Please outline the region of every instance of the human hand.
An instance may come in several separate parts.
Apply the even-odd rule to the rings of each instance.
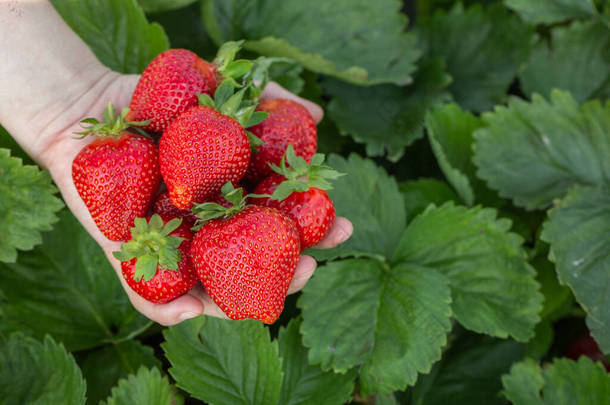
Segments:
[[[122,276],[120,262],[112,256],[112,252],[120,250],[121,242],[110,241],[99,231],[74,185],[71,173],[72,160],[85,145],[93,141],[94,138],[74,139],[73,133],[80,130],[79,121],[86,117],[100,118],[107,103],[112,102],[118,109],[129,104],[130,99],[139,77],[135,75],[121,75],[108,71],[95,88],[80,98],[78,103],[72,106],[68,114],[58,117],[50,127],[60,129],[46,132],[39,138],[40,160],[47,166],[67,205],[82,224],[103,249],[109,261],[116,272],[130,300],[136,309],[149,318],[163,325],[171,325],[203,313],[211,316],[226,317],[199,284],[187,294],[165,304],[156,304],[143,299],[129,287]],[[291,93],[274,83],[269,83],[263,94],[262,98],[290,98],[304,105],[318,123],[322,118],[323,112],[320,107]],[[346,240],[352,232],[352,225],[346,218],[337,217],[328,235],[317,247],[330,248]],[[316,266],[315,259],[302,254],[289,289],[288,294],[299,291],[313,274]]]

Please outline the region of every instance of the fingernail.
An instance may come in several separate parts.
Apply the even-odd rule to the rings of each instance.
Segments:
[[[199,315],[199,314],[192,312],[186,312],[181,314],[180,313],[179,319],[181,320],[185,320],[193,318]]]

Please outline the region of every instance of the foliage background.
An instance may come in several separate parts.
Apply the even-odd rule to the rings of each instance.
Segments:
[[[139,73],[155,55],[171,46],[191,49],[210,61],[223,41],[246,38],[245,54],[289,57],[295,62],[275,65],[271,75],[288,89],[322,105],[327,115],[319,127],[319,151],[330,154],[329,164],[350,175],[340,178],[331,194],[339,214],[351,218],[356,230],[350,242],[330,251],[311,251],[322,264],[302,293],[288,297],[282,318],[270,328],[254,321],[232,322],[202,317],[167,329],[151,323],[133,310],[101,251],[63,206],[48,175],[37,167],[0,127],[0,221],[8,231],[0,236],[0,403],[131,404],[209,403],[214,404],[507,404],[602,404],[610,398],[610,379],[598,362],[560,359],[571,341],[589,329],[604,353],[610,353],[610,59],[610,6],[606,0],[489,1],[308,0],[53,0],[55,8],[107,66],[124,73]]]

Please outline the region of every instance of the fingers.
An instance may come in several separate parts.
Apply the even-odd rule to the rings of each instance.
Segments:
[[[288,91],[278,84],[274,82],[269,82],[266,86],[262,94],[261,99],[272,99],[283,98],[292,100],[297,102],[303,105],[307,109],[314,119],[317,125],[323,118],[323,111],[321,107],[314,103],[308,100],[302,98]]]
[[[323,240],[313,247],[321,249],[326,249],[334,247],[341,243],[345,242],[353,233],[353,226],[351,222],[346,218],[342,217],[336,217],[327,236]]]
[[[302,289],[313,274],[317,265],[316,261],[310,256],[302,255],[300,258],[292,280],[287,293],[290,294],[294,293]]]
[[[205,306],[201,300],[189,294],[186,294],[167,303],[163,304],[156,304],[148,301],[141,297],[126,285],[126,291],[131,302],[135,309],[148,318],[164,326],[171,326],[204,313]]]

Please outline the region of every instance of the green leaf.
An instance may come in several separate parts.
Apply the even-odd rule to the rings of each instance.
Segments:
[[[135,0],[109,0],[102,2],[95,0],[52,0],[52,4],[66,22],[89,46],[103,64],[116,71],[123,73],[141,73],[153,58],[163,51],[167,50],[169,46],[168,40],[162,27],[155,23],[151,24],[147,21],[143,11]]]
[[[443,358],[435,364],[431,372],[421,377],[413,388],[407,391],[409,399],[408,404],[443,405],[449,404],[482,405],[505,405],[505,400],[497,395],[502,387],[501,376],[508,372],[513,363],[522,359],[525,352],[525,345],[509,340],[500,340],[468,333],[459,336],[457,341],[443,354]]]
[[[493,113],[484,114],[483,118],[488,126],[475,132],[474,162],[478,169],[477,174],[502,196],[512,198],[516,205],[528,208],[546,208],[554,199],[563,197],[572,185],[610,184],[610,102],[603,105],[598,101],[590,101],[579,107],[569,93],[556,90],[551,93],[551,103],[535,94],[531,103],[515,98],[510,99],[508,107],[497,107]]]
[[[331,155],[328,159],[327,164],[340,172],[348,174],[334,181],[334,189],[327,191],[334,203],[337,215],[347,216],[354,224],[354,232],[348,241],[333,249],[321,250],[312,249],[307,252],[314,254],[316,258],[321,260],[339,257],[358,256],[365,256],[381,258],[391,257],[404,229],[406,222],[403,198],[393,177],[389,176],[383,169],[377,166],[370,160],[364,159],[352,153],[347,160],[337,155]]]
[[[554,88],[568,90],[578,102],[583,102],[589,99],[598,92],[610,76],[610,58],[606,54],[610,46],[610,28],[599,21],[594,21],[574,22],[570,26],[554,28],[551,32],[550,44],[544,38],[539,38],[533,46],[529,62],[519,77],[522,89],[525,94],[539,93],[548,96]]]
[[[330,3],[323,0],[316,0],[305,2],[297,0],[255,0],[251,1],[237,0],[205,0],[202,7],[204,23],[210,36],[219,44],[228,40],[246,39],[245,48],[268,56],[289,57],[310,70],[334,76],[357,84],[390,83],[405,84],[411,82],[411,74],[415,69],[414,63],[419,56],[414,37],[406,32],[407,18],[399,12],[403,3],[397,0],[380,0],[373,3],[366,0],[341,0]]]
[[[511,336],[520,341],[526,341],[533,336],[533,330],[538,320],[543,298],[539,291],[539,285],[535,279],[535,270],[526,262],[526,255],[521,246],[521,236],[508,232],[512,222],[506,219],[497,219],[496,210],[477,207],[470,209],[447,203],[439,208],[431,207],[412,221],[405,231],[396,251],[395,262],[402,262],[425,270],[436,271],[446,276],[450,283],[452,296],[452,309],[456,319],[466,328],[473,331],[503,338]]]
[[[542,404],[539,391],[541,390],[545,382],[540,369],[536,363],[532,359],[528,359],[522,362],[514,364],[511,368],[510,373],[502,377],[502,382],[504,389],[503,394],[515,405],[529,405]]]
[[[175,388],[170,384],[167,377],[161,375],[158,368],[149,369],[141,367],[135,375],[131,374],[128,378],[120,380],[118,386],[112,389],[112,395],[104,402],[100,405],[182,405],[183,399],[177,395]]]
[[[27,255],[22,255],[16,264],[0,264],[0,281],[5,299],[0,307],[2,317],[1,322],[11,330],[25,331],[40,338],[49,332],[70,350],[79,350],[95,347],[105,343],[117,342],[136,335],[146,329],[151,323],[133,308],[114,271],[100,247],[88,234],[70,213],[63,211],[59,214],[60,220],[52,231],[43,235],[43,244]]]
[[[496,4],[484,9],[479,4],[464,10],[462,3],[456,3],[449,12],[439,11],[431,18],[420,21],[414,29],[420,40],[420,48],[424,50],[424,58],[444,58],[448,73],[452,76],[453,80],[449,88],[457,103],[467,110],[482,111],[492,108],[494,104],[502,102],[511,83],[515,78],[521,66],[527,59],[532,29],[525,24],[516,16],[510,14],[503,6]]]
[[[326,405],[340,405],[348,402],[354,387],[354,380],[357,374],[355,369],[343,374],[322,371],[319,367],[308,365],[307,350],[302,344],[299,329],[301,320],[292,319],[286,328],[281,328],[278,336],[279,354],[282,359],[282,365],[284,378],[278,404],[285,405],[305,405],[309,404]]]
[[[32,165],[23,165],[21,158],[11,157],[9,149],[0,149],[0,222],[5,230],[0,233],[0,262],[14,263],[17,259],[17,250],[30,250],[35,246],[41,243],[41,231],[48,231],[58,219],[56,213],[63,205],[62,201],[54,195],[58,191],[53,184],[49,174]]]
[[[161,368],[161,362],[155,357],[153,348],[142,344],[136,340],[130,340],[117,344],[104,346],[99,349],[87,354],[83,360],[79,362],[81,366],[82,372],[87,382],[87,404],[96,405],[102,400],[108,397],[119,379],[127,377],[128,374],[135,374],[141,366],[152,368],[153,367]]]
[[[610,269],[610,187],[576,187],[571,189],[565,199],[561,201],[549,213],[549,217],[543,228],[542,239],[550,243],[550,258],[556,263],[558,275],[561,283],[566,284],[571,288],[578,302],[588,314],[587,321],[588,327],[604,353],[610,353],[610,285],[609,281]]]
[[[562,22],[566,20],[591,17],[597,14],[595,6],[591,0],[546,0],[542,1],[522,0],[505,0],[505,5],[518,13],[524,20],[533,24],[552,24]]]
[[[350,259],[330,263],[318,269],[315,275],[304,288],[298,304],[302,311],[304,320],[301,328],[304,343],[309,349],[309,363],[320,363],[322,368],[343,372],[360,365],[360,387],[366,393],[388,393],[414,383],[418,373],[429,371],[432,364],[441,357],[441,348],[446,342],[446,335],[451,326],[450,292],[447,279],[432,269],[409,264],[400,264],[391,268],[373,260],[365,259]]]
[[[482,181],[476,177],[476,168],[472,162],[472,148],[473,138],[472,133],[483,126],[481,120],[468,112],[463,112],[457,104],[448,104],[429,113],[426,118],[426,127],[429,140],[438,163],[446,178],[467,205],[472,206],[475,201],[480,201],[482,197],[487,202],[491,193]]]
[[[543,250],[539,256],[534,258],[531,262],[537,271],[537,279],[541,286],[541,291],[544,297],[544,306],[540,315],[541,319],[549,321],[554,321],[566,315],[572,308],[574,301],[571,291],[568,287],[559,283],[557,272],[554,264],[547,259],[548,252],[548,248]]]
[[[276,82],[289,91],[295,94],[300,94],[304,88],[305,82],[301,75],[303,69],[301,65],[290,59],[286,59],[285,61],[278,61],[272,64],[269,68],[269,75],[270,79]]]
[[[33,404],[46,405],[80,405],[85,404],[85,397],[86,385],[79,368],[73,358],[61,344],[57,344],[51,337],[46,335],[42,343],[18,333],[7,337],[0,335],[0,397],[3,405]]]
[[[169,371],[179,387],[185,390],[194,397],[209,403],[242,405],[276,404],[279,398],[282,374],[277,342],[271,342],[268,331],[259,321],[247,320],[237,322],[209,317],[198,317],[167,329],[164,334],[166,340],[162,346],[172,366]]]
[[[198,0],[138,0],[139,4],[146,13],[157,13],[164,12],[181,8],[188,6]]]
[[[502,378],[504,389],[503,394],[515,405],[583,405],[606,404],[610,395],[610,376],[600,363],[595,363],[586,356],[582,356],[576,361],[565,359],[555,360],[551,365],[542,369],[531,360],[516,364],[511,368],[511,372]]]
[[[28,165],[34,165],[36,164],[26,152],[25,152],[8,132],[8,131],[0,125],[0,148],[9,149],[13,157],[22,159],[23,164]]]
[[[448,201],[458,202],[458,197],[445,182],[434,179],[430,179],[420,178],[422,179],[408,181],[400,185],[400,190],[404,199],[407,218],[413,219],[427,208],[430,204],[441,205]]]
[[[366,144],[366,155],[373,156],[387,155],[388,160],[395,161],[400,159],[406,147],[422,136],[426,111],[432,106],[448,99],[449,95],[444,89],[450,82],[450,77],[445,73],[443,61],[438,60],[427,63],[416,72],[414,84],[405,88],[392,85],[383,85],[363,87],[348,84],[337,80],[327,79],[322,82],[324,91],[333,97],[327,108],[328,115],[337,125],[342,135],[350,135],[356,142]]]

